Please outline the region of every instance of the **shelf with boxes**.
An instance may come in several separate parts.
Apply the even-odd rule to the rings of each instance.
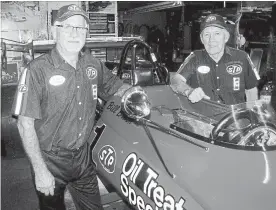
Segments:
[[[115,27],[116,23],[116,22],[115,14],[103,14],[88,12],[90,21],[89,24],[89,37],[100,36],[117,36],[117,31]]]
[[[117,2],[115,1],[107,1],[105,2],[87,2],[86,4],[86,11],[88,15],[90,20],[89,25],[89,36],[90,38],[96,36],[113,36],[117,37],[118,35],[118,21],[117,6]]]
[[[86,11],[89,17],[89,31],[87,39],[88,38],[92,38],[92,39],[97,37],[99,38],[110,37],[118,37],[118,23],[117,6],[117,2],[115,1],[106,1],[104,2],[86,2]],[[92,55],[97,58],[105,62],[108,58],[108,50],[104,47],[100,48],[91,48],[90,50]]]

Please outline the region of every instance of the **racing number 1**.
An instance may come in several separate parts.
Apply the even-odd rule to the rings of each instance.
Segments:
[[[94,148],[95,145],[100,138],[104,130],[105,130],[106,126],[104,123],[102,126],[97,126],[94,131],[94,132],[96,135],[93,140],[91,146],[91,151],[93,147]]]
[[[104,123],[101,127],[98,126],[96,127],[94,133],[95,131],[96,135],[93,141],[98,141],[98,140],[101,136],[106,126]]]

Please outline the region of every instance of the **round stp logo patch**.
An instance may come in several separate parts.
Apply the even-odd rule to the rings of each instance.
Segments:
[[[241,73],[242,71],[242,66],[238,64],[230,64],[232,65],[228,65],[226,69],[227,72],[232,75],[237,75]]]
[[[90,79],[95,79],[97,76],[97,70],[93,67],[88,67],[86,70],[87,77]]]
[[[104,169],[109,173],[114,173],[115,169],[116,161],[116,154],[115,150],[112,146],[108,145],[104,145],[100,150],[98,154],[99,160],[99,161]]]

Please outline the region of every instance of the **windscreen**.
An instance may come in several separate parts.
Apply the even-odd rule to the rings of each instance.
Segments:
[[[184,98],[180,97],[181,109],[177,110],[178,121],[173,124],[184,130],[186,130],[197,136],[202,136],[204,140],[208,140],[211,142],[221,142],[225,144],[240,146],[257,147],[267,148],[266,147],[276,146],[276,112],[270,104],[262,100],[233,105],[223,105],[207,100],[203,100],[200,102],[192,104]]]

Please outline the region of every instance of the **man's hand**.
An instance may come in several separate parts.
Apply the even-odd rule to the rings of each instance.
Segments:
[[[183,93],[186,89],[190,88],[186,83],[186,79],[181,75],[177,73],[173,72],[171,72],[170,75],[170,86],[174,92],[179,93]]]
[[[195,89],[190,92],[187,96],[189,100],[193,103],[195,103],[203,99],[203,98],[206,99],[210,99],[210,97],[205,94],[201,87],[199,87]]]
[[[127,90],[132,87],[131,85],[127,84],[124,83],[118,90],[114,95],[117,96],[122,97],[126,90]]]
[[[34,170],[35,178],[35,183],[37,190],[46,195],[54,195],[55,180],[53,176],[49,171],[46,165],[42,156],[40,148],[38,139],[34,125],[34,118],[19,115],[18,118],[18,128],[22,141],[25,150],[27,154],[30,159],[32,166]]]
[[[49,195],[53,196],[54,195],[55,181],[54,177],[51,173],[46,167],[45,169],[39,170],[35,172],[35,181],[36,189],[47,196]]]

